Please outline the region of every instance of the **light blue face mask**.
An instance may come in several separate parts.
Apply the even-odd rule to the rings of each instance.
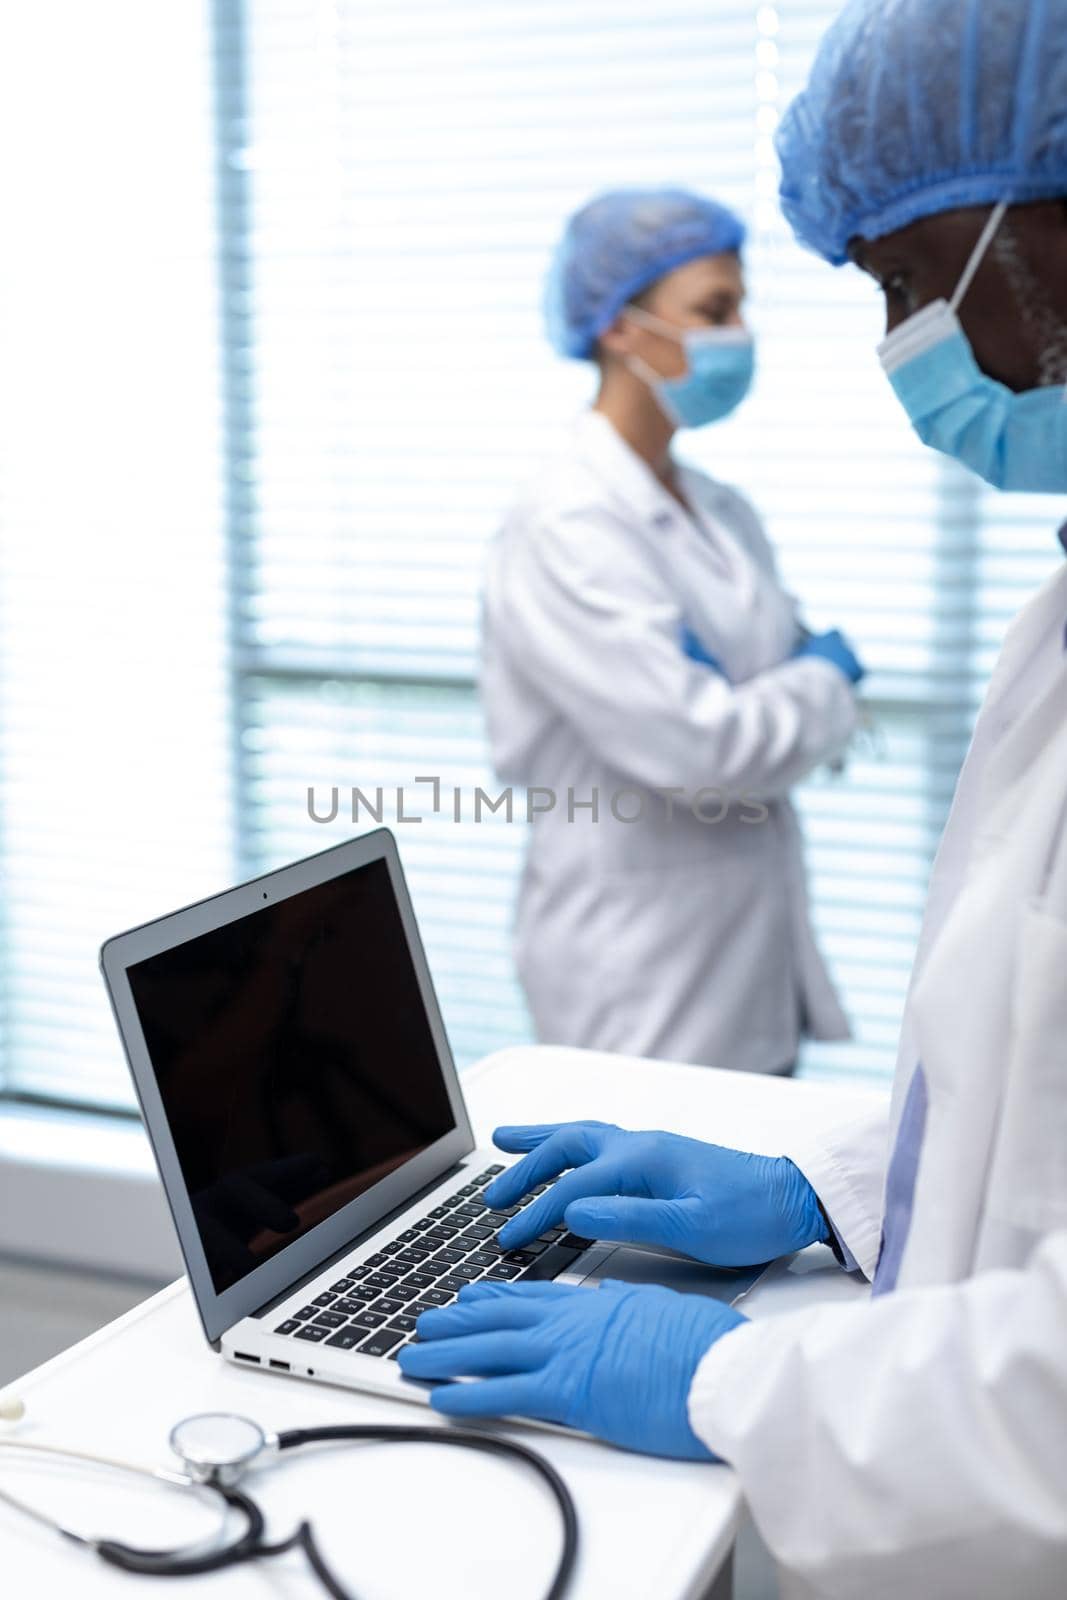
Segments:
[[[992,212],[950,302],[936,300],[905,321],[877,347],[881,362],[917,433],[926,444],[963,462],[987,482],[1006,491],[1067,492],[1067,384],[1050,385],[1017,394],[981,371],[956,313],[1007,208],[1000,204]]]
[[[640,307],[626,307],[624,315],[683,346],[689,371],[675,379],[664,378],[639,357],[628,357],[627,366],[650,387],[666,417],[677,427],[700,427],[722,419],[736,409],[750,390],[755,370],[755,348],[752,334],[743,327],[681,329]]]

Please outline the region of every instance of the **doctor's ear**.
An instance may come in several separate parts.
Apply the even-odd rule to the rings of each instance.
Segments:
[[[644,331],[636,322],[621,313],[613,323],[600,334],[597,343],[597,354],[601,360],[612,357],[622,359],[639,351]]]

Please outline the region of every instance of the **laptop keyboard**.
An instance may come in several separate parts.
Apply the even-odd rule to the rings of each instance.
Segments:
[[[414,1340],[416,1320],[423,1311],[451,1303],[465,1283],[486,1279],[496,1281],[553,1279],[566,1270],[592,1242],[556,1226],[519,1250],[505,1251],[496,1241],[496,1231],[550,1186],[546,1183],[531,1192],[520,1205],[495,1210],[487,1207],[480,1190],[505,1168],[493,1164],[382,1246],[379,1250],[273,1329],[275,1333],[364,1355],[395,1359],[403,1345]]]

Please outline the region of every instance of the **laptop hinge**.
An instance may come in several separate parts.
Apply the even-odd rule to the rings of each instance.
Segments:
[[[355,1248],[379,1232],[411,1206],[440,1187],[442,1183],[460,1173],[469,1159],[469,1155],[433,1179],[367,1228],[351,1239],[256,1310],[246,1313],[250,1317],[260,1319],[267,1315],[282,1302]]]

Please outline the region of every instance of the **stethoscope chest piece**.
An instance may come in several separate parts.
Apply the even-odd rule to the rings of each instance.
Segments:
[[[258,1425],[249,1419],[231,1413],[204,1413],[191,1416],[176,1424],[169,1434],[169,1444],[191,1477],[200,1482],[230,1486],[237,1482],[247,1468],[270,1447],[272,1442]]]

